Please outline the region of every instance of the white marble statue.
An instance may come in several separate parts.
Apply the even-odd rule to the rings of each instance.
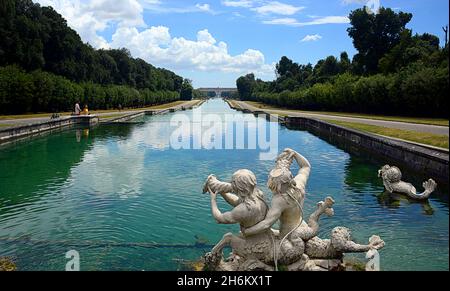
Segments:
[[[398,193],[406,195],[410,198],[416,200],[427,200],[437,187],[437,183],[432,179],[424,182],[423,186],[425,190],[423,193],[417,193],[416,188],[412,184],[408,183],[402,181],[402,174],[399,168],[394,166],[384,165],[378,172],[378,176],[382,178],[385,189],[390,193]]]
[[[258,189],[255,175],[247,170],[240,170],[233,175],[231,183],[220,182],[214,175],[209,176],[204,186],[203,192],[209,192],[211,196],[212,213],[218,223],[229,224],[240,224],[241,230],[240,235],[226,234],[222,239],[205,258],[207,270],[228,270],[232,271],[265,270],[276,270],[282,265],[288,270],[331,270],[341,266],[344,253],[357,252],[366,252],[383,248],[385,243],[377,236],[371,236],[368,245],[359,245],[352,241],[350,229],[338,227],[332,230],[331,239],[321,239],[317,237],[319,226],[319,220],[322,215],[333,216],[334,212],[332,207],[335,202],[330,196],[318,203],[316,209],[309,217],[307,222],[303,220],[303,206],[306,193],[305,189],[311,170],[311,166],[307,159],[293,150],[287,148],[278,158],[274,169],[270,172],[268,186],[273,193],[273,197],[270,208],[266,202],[262,192]],[[223,213],[218,209],[216,201],[217,194],[221,195],[228,203],[234,207],[232,211]],[[291,174],[290,167],[295,159],[301,169],[295,177]],[[228,246],[232,248],[232,256],[224,260],[222,250]],[[279,230],[272,229],[273,225],[279,221]]]

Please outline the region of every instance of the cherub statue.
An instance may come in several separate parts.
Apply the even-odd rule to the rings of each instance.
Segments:
[[[438,184],[432,179],[424,182],[423,186],[425,190],[423,193],[418,194],[416,188],[412,184],[408,183],[402,181],[402,174],[399,168],[394,166],[384,165],[378,172],[378,176],[382,178],[386,190],[390,193],[398,193],[406,195],[410,198],[415,200],[419,200],[423,201],[428,199],[435,190]]]

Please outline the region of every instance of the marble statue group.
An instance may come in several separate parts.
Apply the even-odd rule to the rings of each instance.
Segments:
[[[321,216],[334,216],[333,206],[335,202],[332,197],[328,197],[317,203],[317,207],[307,220],[304,217],[304,204],[306,196],[306,187],[311,170],[311,166],[308,160],[297,152],[291,149],[286,149],[278,157],[274,167],[269,174],[267,187],[272,191],[273,197],[270,205],[266,200],[264,194],[258,187],[256,177],[250,170],[239,170],[234,174],[230,183],[220,181],[214,175],[210,175],[207,179],[203,189],[203,193],[210,193],[212,213],[217,222],[223,224],[240,224],[240,234],[225,233],[222,240],[204,257],[206,269],[220,271],[280,270],[299,271],[340,270],[343,266],[343,254],[348,253],[367,253],[366,257],[372,259],[378,256],[378,250],[384,247],[385,243],[379,236],[373,235],[366,244],[358,244],[352,240],[350,229],[343,227],[336,227],[331,231],[330,238],[324,239],[318,237]],[[230,212],[221,213],[217,205],[217,198],[218,194],[234,208]],[[295,161],[299,166],[299,172],[294,176],[291,171],[291,166]],[[225,247],[230,247],[232,251],[230,257],[224,258],[223,251]],[[380,267],[373,263],[367,265],[368,270],[375,270]],[[277,223],[278,229],[273,228]]]

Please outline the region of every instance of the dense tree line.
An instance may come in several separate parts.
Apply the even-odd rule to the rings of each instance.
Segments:
[[[439,38],[431,34],[413,35],[412,31],[405,27],[412,18],[411,14],[401,12],[397,13],[388,8],[382,8],[378,14],[368,14],[364,8],[350,13],[351,27],[347,30],[358,52],[351,61],[345,51],[338,58],[331,56],[319,61],[314,67],[312,64],[300,65],[283,56],[276,67],[277,80],[270,82],[264,82],[258,79],[252,74],[240,77],[237,81],[239,97],[244,100],[253,100],[275,105],[309,110],[339,111],[369,113],[426,116],[447,116],[449,80],[449,57],[448,45],[442,49],[439,44]]]
[[[102,85],[89,82],[76,83],[63,77],[39,70],[29,73],[16,66],[8,66],[6,67],[0,67],[0,114],[19,114],[27,112],[60,112],[73,110],[75,102],[79,102],[83,106],[84,104],[89,105],[89,108],[95,110],[100,109],[127,108],[136,108],[175,101],[180,99],[180,93],[175,91],[153,91],[147,88],[143,89],[138,89],[123,85]]]
[[[51,7],[43,7],[28,0],[2,0],[0,7],[0,67],[5,67],[0,70],[1,85],[0,112],[5,113],[15,113],[44,111],[67,110],[73,107],[73,101],[77,99],[83,100],[92,108],[111,108],[120,104],[124,106],[140,106],[171,101],[180,98],[181,92],[183,100],[192,98],[192,87],[190,82],[168,70],[157,68],[140,59],[133,59],[127,49],[97,50],[82,42],[78,34],[68,26],[66,20]],[[16,86],[5,84],[5,80],[15,82]]]

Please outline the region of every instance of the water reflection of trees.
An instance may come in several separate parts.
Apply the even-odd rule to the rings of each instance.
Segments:
[[[404,195],[396,193],[390,193],[386,191],[384,191],[384,192],[378,195],[377,194],[377,199],[380,205],[390,208],[400,208],[402,204],[410,204],[415,203],[420,204],[422,208],[425,215],[433,215],[435,210],[433,208],[428,200],[426,201],[415,201],[411,199]]]
[[[111,124],[103,125],[96,127],[92,130],[90,132],[90,137],[91,137],[96,140],[108,138],[121,138],[126,139],[130,137],[132,133],[134,128],[134,124],[118,123],[116,124]]]
[[[3,147],[0,152],[0,214],[4,214],[5,210],[5,206],[18,205],[37,201],[40,197],[46,193],[46,189],[50,187],[60,187],[66,182],[70,175],[71,169],[82,161],[85,153],[91,148],[96,140],[113,137],[126,138],[131,134],[133,126],[99,126],[93,129],[83,128],[75,128],[58,133],[51,134],[31,140],[19,141],[13,144]]]

